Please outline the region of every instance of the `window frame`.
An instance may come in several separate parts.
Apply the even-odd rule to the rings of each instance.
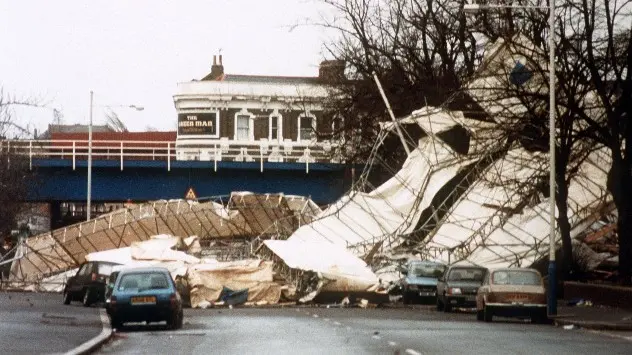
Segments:
[[[317,140],[316,131],[317,124],[316,117],[315,115],[308,111],[298,115],[297,121],[297,142],[312,142]],[[301,134],[302,127],[301,124],[301,119],[303,118],[311,118],[312,125],[311,126],[311,132],[313,133],[313,137],[312,137],[308,139],[302,139]]]
[[[269,115],[268,122],[268,139],[269,141],[273,141],[282,142],[283,140],[283,119],[282,115],[277,111],[279,110],[275,110],[274,112]],[[273,138],[272,131],[272,126],[273,118],[277,118],[277,138],[275,139]]]
[[[234,117],[233,136],[233,140],[238,141],[254,141],[254,119],[255,115],[246,109],[242,109],[235,113]],[[248,116],[248,139],[238,139],[238,127],[237,123],[239,117]]]

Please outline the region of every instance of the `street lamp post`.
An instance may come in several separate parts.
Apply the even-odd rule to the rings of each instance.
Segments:
[[[90,108],[89,115],[88,138],[88,163],[87,170],[87,189],[86,204],[87,212],[86,210],[87,221],[91,220],[91,207],[92,173],[92,144],[93,122],[93,110],[94,106],[93,97],[93,91],[90,91]],[[126,107],[134,109],[138,111],[144,110],[144,107],[135,105],[126,105],[108,106],[109,107]]]
[[[548,292],[547,299],[549,315],[557,315],[557,309],[556,291],[557,285],[557,271],[555,253],[555,246],[556,242],[555,233],[556,228],[555,211],[555,195],[556,191],[555,176],[555,155],[556,139],[555,116],[556,109],[555,94],[555,0],[549,0],[549,6],[531,6],[509,5],[497,5],[465,4],[464,9],[465,12],[475,13],[481,10],[509,8],[516,9],[548,9],[549,13],[549,99],[549,156],[550,170],[549,183],[550,187],[549,206],[549,221],[550,225],[549,236],[549,255],[548,278]]]
[[[93,91],[90,91],[90,109],[89,116],[88,139],[88,156],[87,179],[87,221],[91,220],[91,196],[92,174],[92,137],[93,115]]]

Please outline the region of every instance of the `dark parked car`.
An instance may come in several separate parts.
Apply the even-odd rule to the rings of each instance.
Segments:
[[[436,287],[438,278],[445,272],[446,265],[441,263],[430,261],[414,260],[408,262],[405,269],[401,272],[406,276],[400,281],[402,289],[402,298],[404,303],[407,304],[416,299],[432,299],[433,303],[436,296]]]
[[[476,305],[476,296],[478,289],[482,284],[484,276],[486,272],[486,268],[478,266],[454,265],[448,268],[442,277],[439,278],[437,285],[437,310],[449,312],[455,307],[464,308],[474,308]]]
[[[168,326],[173,329],[182,328],[183,320],[182,299],[168,270],[160,267],[145,267],[143,268],[133,268],[121,270],[115,280],[111,294],[106,303],[106,309],[114,328],[121,328],[125,322],[155,322],[166,321]]]
[[[63,303],[67,305],[72,301],[81,300],[84,306],[89,306],[96,303],[105,301],[106,281],[113,269],[118,264],[109,262],[95,261],[87,262],[81,265],[75,276],[69,278],[63,292]]]

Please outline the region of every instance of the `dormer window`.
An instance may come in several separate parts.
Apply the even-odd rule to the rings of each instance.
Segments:
[[[315,139],[316,120],[315,116],[309,113],[305,113],[298,116],[298,141],[310,141]]]

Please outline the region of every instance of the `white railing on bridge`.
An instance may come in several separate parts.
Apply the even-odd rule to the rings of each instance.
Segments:
[[[239,141],[223,139],[209,142],[175,141],[92,140],[92,160],[115,160],[120,162],[120,169],[123,170],[125,161],[165,161],[167,169],[171,170],[172,161],[207,161],[213,163],[214,170],[217,170],[217,163],[222,161],[237,162],[258,162],[262,172],[265,162],[280,162],[303,163],[308,173],[310,163],[340,163],[338,145],[327,142],[299,142],[286,140],[281,142],[264,140],[258,141]],[[0,153],[10,151],[16,154],[29,157],[29,163],[32,169],[33,160],[42,159],[63,159],[72,160],[73,171],[78,161],[88,161],[88,140],[0,140]]]

